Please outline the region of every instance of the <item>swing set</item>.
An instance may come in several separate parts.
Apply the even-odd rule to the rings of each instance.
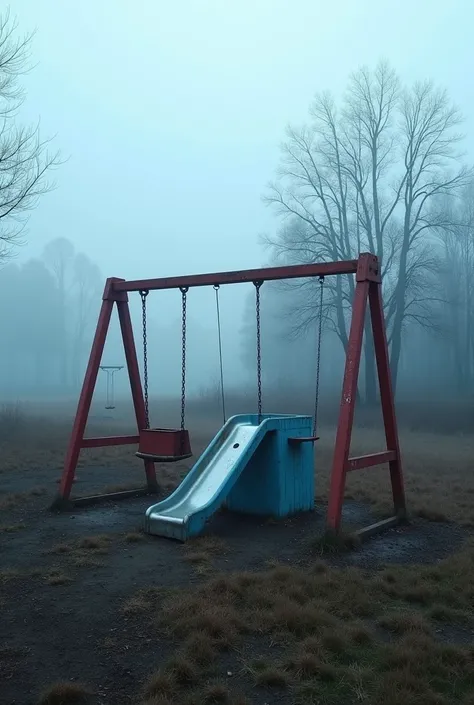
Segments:
[[[121,366],[104,365],[100,365],[100,370],[106,373],[106,395],[105,410],[115,410],[115,390],[114,379],[115,373],[123,369],[123,365]]]
[[[189,290],[196,287],[212,286],[215,292],[219,352],[221,405],[224,424],[226,420],[219,293],[221,285],[251,283],[255,286],[256,323],[257,413],[259,421],[262,417],[262,372],[260,298],[261,288],[266,281],[318,277],[320,285],[320,293],[318,317],[315,398],[312,435],[287,439],[289,444],[313,444],[317,439],[322,327],[323,289],[326,276],[355,275],[356,281],[332,468],[326,526],[327,532],[336,533],[340,531],[346,473],[389,463],[394,510],[393,516],[362,529],[357,533],[363,538],[398,524],[406,515],[405,495],[381,293],[381,276],[377,256],[364,252],[355,260],[267,268],[165,278],[126,281],[118,278],[109,278],[106,283],[99,317],[66,456],[58,493],[51,508],[57,510],[109,500],[158,493],[155,463],[179,462],[192,456],[189,434],[185,422],[186,406],[187,298]],[[147,298],[150,291],[176,289],[181,292],[181,385],[180,428],[151,427],[149,408]],[[84,437],[98,372],[114,305],[117,307],[137,426],[137,434],[105,437]],[[146,486],[132,490],[82,497],[71,498],[72,486],[81,449],[123,445],[139,445],[136,454],[144,463]],[[357,457],[349,457],[367,304],[369,305],[387,448],[383,451]],[[142,309],[143,365],[143,388],[141,381],[128,300],[128,293],[139,292]]]

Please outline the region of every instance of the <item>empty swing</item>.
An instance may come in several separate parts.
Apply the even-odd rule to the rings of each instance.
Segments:
[[[261,422],[262,412],[262,381],[261,358],[261,325],[260,302],[260,289],[264,282],[260,280],[253,282],[255,288],[256,332],[256,354],[257,376],[257,412],[259,423]],[[219,292],[220,288],[220,284],[214,284],[213,286],[215,293],[216,313],[220,377],[220,392],[223,424],[226,424],[226,416],[225,393],[223,369],[222,339],[221,326]]]
[[[225,425],[226,421],[225,391],[224,384],[223,364],[222,343],[221,329],[220,308],[219,295],[220,285],[214,283],[213,288],[215,292],[216,312],[217,329],[218,337],[218,348],[220,372],[220,391],[223,425]]]
[[[186,308],[188,287],[180,287],[182,299],[181,362],[181,422],[180,429],[151,428],[149,410],[148,371],[147,324],[147,315],[146,302],[149,290],[139,290],[142,304],[143,361],[143,376],[145,415],[145,428],[139,430],[139,445],[136,456],[142,459],[154,462],[179,462],[192,456],[189,433],[185,428],[186,382],[186,333],[187,329]]]
[[[106,396],[105,409],[112,410],[116,408],[115,405],[114,380],[114,376],[116,372],[121,370],[124,366],[112,366],[100,365],[100,369],[106,373]]]
[[[255,304],[256,324],[257,346],[257,413],[260,424],[262,416],[262,366],[261,343],[260,297],[260,290],[264,281],[258,280],[253,282],[255,289]],[[213,287],[216,295],[216,310],[217,332],[218,351],[219,351],[220,392],[223,424],[227,421],[225,401],[224,374],[222,355],[222,342],[221,321],[219,295],[220,285],[215,283]]]
[[[319,277],[320,290],[318,318],[317,341],[316,368],[315,396],[314,399],[314,409],[312,435],[307,437],[295,438],[290,438],[289,441],[291,445],[295,445],[306,442],[314,443],[315,441],[319,440],[319,436],[317,436],[318,420],[319,393],[320,389],[320,372],[321,350],[322,335],[324,282],[324,276]]]

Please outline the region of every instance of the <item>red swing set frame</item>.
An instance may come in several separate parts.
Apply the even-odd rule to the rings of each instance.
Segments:
[[[355,260],[288,266],[165,278],[128,281],[116,278],[107,279],[97,326],[68,447],[58,494],[51,508],[58,510],[104,500],[156,493],[158,488],[154,461],[143,455],[147,487],[127,491],[71,499],[72,486],[81,449],[119,445],[138,444],[142,433],[146,428],[146,411],[128,301],[128,292],[174,289],[263,281],[355,274],[356,283],[342,389],[340,409],[332,467],[326,525],[328,532],[340,532],[346,473],[388,463],[390,475],[394,508],[393,516],[358,531],[362,538],[398,524],[406,515],[405,494],[397,425],[389,362],[389,357],[382,301],[380,268],[377,256],[364,252]],[[137,426],[137,435],[88,438],[84,435],[105,342],[114,305],[117,306]],[[367,304],[369,305],[387,449],[359,457],[349,457]],[[171,447],[179,438],[179,431],[171,431],[168,437]]]

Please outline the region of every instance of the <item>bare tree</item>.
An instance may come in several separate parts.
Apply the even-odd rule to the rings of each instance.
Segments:
[[[442,296],[446,303],[441,312],[441,329],[445,341],[451,352],[452,375],[458,394],[472,394],[474,388],[474,183],[470,183],[463,191],[456,204],[443,204],[443,211],[449,211],[444,217],[454,225],[442,232],[440,239],[444,250],[439,271]]]
[[[43,253],[43,260],[49,270],[53,275],[57,289],[59,305],[58,310],[58,345],[61,362],[60,366],[61,372],[60,376],[63,386],[67,386],[69,377],[70,345],[70,323],[68,312],[69,298],[74,274],[73,269],[75,254],[75,247],[68,239],[60,237],[50,241],[45,247]]]
[[[396,382],[402,342],[403,323],[409,311],[410,302],[407,296],[413,264],[411,256],[421,241],[426,242],[436,234],[450,228],[453,224],[450,217],[446,218],[446,212],[440,212],[436,205],[440,197],[447,199],[457,196],[472,178],[472,171],[459,164],[460,155],[455,147],[462,137],[456,130],[462,120],[460,113],[451,103],[446,91],[437,90],[430,81],[416,86],[403,94],[400,107],[401,123],[400,134],[402,142],[404,170],[399,182],[402,201],[403,228],[397,266],[397,279],[390,311],[393,315],[391,361],[395,384]],[[423,299],[418,297],[418,306],[431,303],[432,297],[425,293]],[[432,260],[427,259],[426,266],[430,265]]]
[[[72,380],[75,385],[79,384],[81,373],[81,365],[87,348],[86,344],[88,340],[93,319],[91,315],[100,300],[100,294],[103,283],[99,267],[90,260],[85,254],[77,253],[72,263],[73,274],[72,309],[70,313],[73,328],[71,332],[72,338],[71,370]]]
[[[48,172],[59,163],[59,154],[48,152],[49,141],[41,139],[38,126],[24,126],[18,123],[18,111],[24,99],[24,90],[20,83],[20,79],[30,68],[29,63],[32,34],[19,36],[17,23],[8,10],[0,18],[0,264],[10,255],[15,247],[21,244],[27,220],[27,214],[37,204],[38,198],[53,187],[46,178]]]
[[[461,136],[455,131],[461,117],[444,93],[427,82],[402,91],[397,74],[383,61],[373,71],[363,68],[352,75],[340,111],[329,94],[318,95],[311,107],[311,124],[300,129],[289,128],[277,181],[270,186],[266,199],[289,221],[268,242],[277,256],[289,262],[303,262],[355,258],[363,249],[375,252],[381,260],[384,279],[384,296],[391,348],[393,379],[396,385],[404,321],[411,319],[422,325],[430,325],[430,308],[437,298],[430,291],[432,273],[437,265],[428,240],[447,225],[446,219],[435,206],[440,197],[454,196],[470,177],[470,171],[459,165],[460,157],[455,147]],[[329,319],[343,346],[347,346],[347,311],[353,295],[353,277],[338,277],[330,286]],[[375,397],[375,374],[370,332],[366,330],[365,363],[366,399],[371,403]],[[309,306],[308,316],[317,315],[313,307]]]

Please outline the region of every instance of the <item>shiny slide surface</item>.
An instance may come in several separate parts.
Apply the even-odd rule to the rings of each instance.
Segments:
[[[145,517],[145,531],[150,534],[172,538],[182,541],[201,532],[205,523],[222,505],[243,470],[267,433],[278,429],[282,421],[290,417],[276,415],[262,415],[259,424],[257,415],[239,415],[231,417],[221,429],[176,490],[169,497],[147,509]]]

